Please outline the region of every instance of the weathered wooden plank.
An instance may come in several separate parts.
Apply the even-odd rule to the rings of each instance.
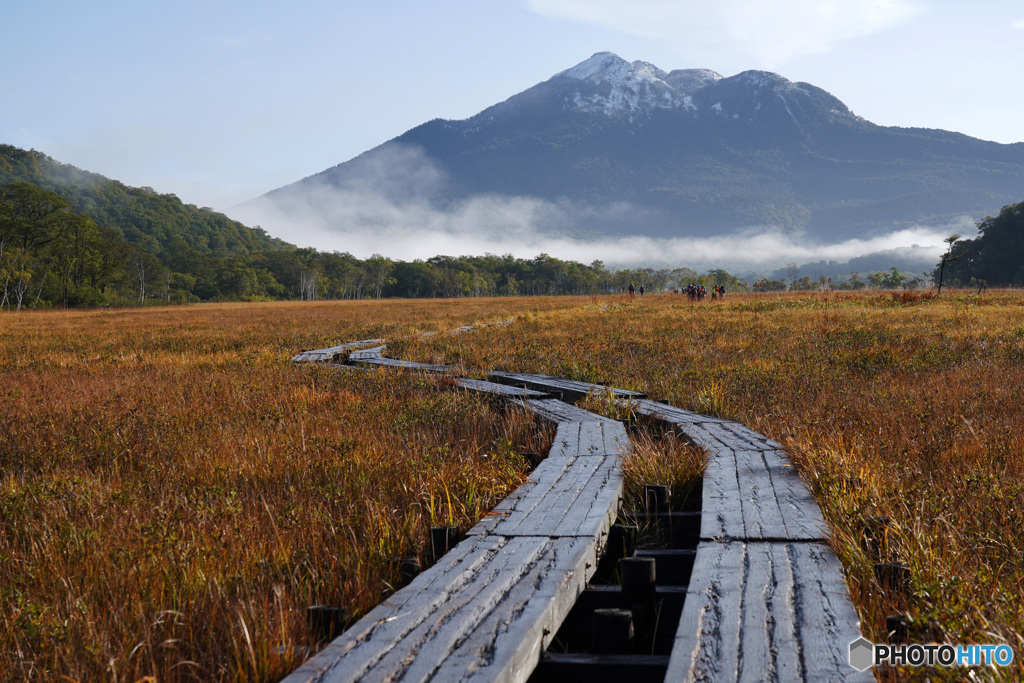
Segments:
[[[728,543],[705,542],[700,545],[665,681],[873,681],[848,665],[848,645],[859,636],[859,626],[843,582],[841,567],[825,543],[776,543],[735,541]]]
[[[784,451],[778,450],[761,451],[761,456],[771,477],[773,489],[781,511],[786,530],[786,538],[793,540],[824,540],[828,538],[828,529],[819,507],[809,491],[800,478],[796,469],[789,460]]]
[[[753,448],[759,450],[783,450],[782,446],[773,440],[762,434],[741,423],[729,421],[725,421],[721,424],[725,429],[744,439]]]
[[[627,433],[625,427],[620,424],[612,423],[601,423],[601,427],[603,442],[603,452],[609,454],[619,453],[620,454],[626,454],[631,448],[631,444]]]
[[[378,339],[371,340],[361,340],[321,349],[303,351],[292,358],[292,361],[296,363],[305,362],[322,362],[335,360],[341,354],[367,346],[380,344],[384,340]]]
[[[737,680],[740,660],[740,643],[739,616],[742,611],[741,593],[735,583],[745,580],[745,559],[742,544],[701,543],[698,547],[688,591],[666,675],[666,681],[695,681],[699,680],[720,681]]]
[[[373,348],[355,351],[349,354],[349,362],[397,368],[407,370],[441,373],[447,372],[450,368],[445,365],[424,363],[388,358],[382,355],[387,345],[379,345]]]
[[[604,433],[602,428],[604,424],[610,425],[614,423],[599,421],[589,421],[580,423],[580,431],[578,455],[607,455],[604,442]],[[625,431],[619,423],[619,427]]]
[[[734,455],[730,450],[711,450],[705,469],[702,485],[702,510],[700,535],[702,539],[744,538],[746,534],[741,497]]]
[[[787,532],[772,480],[759,451],[737,450],[731,453],[735,463],[739,498],[743,516],[744,535],[736,538],[755,539],[787,539]]]
[[[524,400],[516,399],[512,401],[532,411],[540,417],[556,423],[565,422],[589,422],[593,421],[612,422],[618,422],[609,418],[594,414],[572,405],[556,399]]]
[[[511,397],[525,399],[535,399],[552,398],[549,394],[519,387],[470,378],[454,378],[455,385],[463,389],[470,391],[504,397]]]
[[[657,420],[674,424],[709,423],[721,422],[721,419],[696,413],[670,405],[660,403],[650,399],[629,399],[629,404],[636,413],[650,417]]]
[[[740,680],[766,680],[797,681],[804,680],[797,629],[797,621],[794,611],[796,601],[793,568],[786,556],[786,547],[780,544],[760,543],[746,545],[747,556],[746,583],[741,588],[743,595]]]
[[[529,481],[504,500],[488,515],[469,531],[469,535],[577,537],[604,535],[616,517],[622,486],[621,466],[617,455],[559,458],[548,457],[534,470]]]
[[[364,680],[449,680],[465,679],[469,671],[488,671],[494,680],[525,680],[538,660],[543,641],[543,633],[537,621],[551,625],[549,609],[556,606],[553,602],[558,584],[566,580],[565,573],[579,566],[582,555],[572,542],[548,539],[512,538],[486,570],[475,575],[428,620],[423,621],[379,662]],[[531,642],[509,638],[509,627],[519,624],[525,615],[524,628],[513,629],[516,636],[532,635]],[[504,645],[506,651],[495,666],[494,650]],[[558,622],[568,613],[572,600],[582,589],[573,592]],[[585,581],[585,572],[581,566],[572,578]],[[532,662],[523,661],[525,653],[536,651]],[[569,556],[570,562],[565,563],[562,554]],[[554,549],[565,549],[565,554]]]
[[[849,666],[849,644],[861,636],[859,621],[846,584],[842,564],[826,544],[807,543],[790,545],[789,552],[793,555],[796,566],[800,568],[802,581],[798,585],[802,606],[799,634],[808,681],[835,680],[834,672],[843,672],[845,681],[875,681],[870,671],[857,672]]]
[[[517,583],[507,595],[506,602],[471,631],[469,637],[432,675],[435,680],[462,680],[488,683],[492,681],[518,683],[527,680],[540,660],[541,655],[571,610],[597,563],[597,546],[588,539],[574,539],[568,543],[552,541],[551,566],[547,572],[533,574],[541,580],[537,585],[524,580]]]
[[[405,370],[435,373],[444,373],[450,370],[450,366],[444,365],[424,363],[394,359],[383,357],[361,358],[353,358],[350,354],[350,361],[369,364],[374,366],[391,367]]]
[[[693,427],[704,431],[712,438],[726,448],[737,450],[758,450],[759,446],[757,442],[752,442],[743,436],[728,428],[728,423],[722,422],[717,423],[708,423]],[[691,429],[690,426],[685,429]]]
[[[557,424],[555,437],[549,452],[548,458],[565,458],[577,456],[579,452],[580,429],[582,422],[561,422]]]
[[[518,513],[517,520],[541,504],[544,496],[551,491],[566,474],[577,456],[554,457],[550,455],[533,470],[528,480],[500,502],[473,527],[469,530],[468,535],[488,535],[494,533],[495,528],[511,516]]]
[[[596,543],[595,539],[491,538],[465,540],[433,567],[375,609],[287,678],[284,683],[410,680],[462,680],[525,681],[536,664],[547,637],[556,632],[596,564]],[[465,543],[468,549],[458,552]]]
[[[570,422],[559,422],[548,458],[595,455],[599,456],[623,454],[629,451],[631,445],[624,426],[619,422],[612,420],[602,420],[598,421]]]
[[[354,351],[348,355],[350,362],[367,361],[381,358],[386,345],[382,344],[371,348]]]
[[[678,426],[680,432],[698,446],[712,452],[725,448],[725,444],[718,440],[715,435],[708,427],[715,426],[711,423],[685,423]]]
[[[530,388],[542,391],[558,391],[575,400],[585,397],[590,393],[605,394],[610,392],[617,398],[643,398],[647,395],[640,392],[620,389],[597,384],[548,376],[543,374],[499,372],[495,371],[490,374],[496,381],[526,386]]]

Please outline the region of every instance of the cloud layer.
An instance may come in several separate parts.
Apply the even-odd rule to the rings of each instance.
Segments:
[[[277,204],[265,198],[232,211],[233,218],[261,226],[273,235],[302,246],[315,246],[318,250],[348,252],[362,259],[374,253],[406,261],[440,255],[510,254],[528,259],[542,253],[587,264],[598,258],[610,267],[688,267],[700,270],[722,267],[734,272],[767,271],[794,261],[799,264],[823,260],[844,262],[864,254],[915,247],[914,254],[938,260],[944,248],[943,238],[952,232],[973,235],[974,227],[967,219],[952,225],[913,227],[870,238],[846,240],[830,244],[814,244],[770,226],[747,229],[741,232],[700,237],[658,238],[633,235],[580,237],[558,227],[586,222],[575,211],[630,213],[630,206],[583,208],[522,197],[477,197],[442,210],[421,199],[399,202],[378,192],[343,190],[321,186],[299,199]]]

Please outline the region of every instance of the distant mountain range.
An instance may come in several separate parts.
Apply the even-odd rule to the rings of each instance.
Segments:
[[[387,222],[387,212],[346,210],[338,205],[375,201],[401,207],[413,204],[435,211],[453,211],[479,198],[530,200],[552,209],[535,215],[538,228],[577,236],[637,234],[655,237],[681,237],[735,232],[769,227],[819,244],[882,235],[910,225],[944,225],[965,216],[975,221],[1024,198],[1024,143],[1006,145],[939,130],[878,126],[854,114],[843,102],[822,89],[763,71],[748,71],[727,78],[707,69],[664,71],[644,61],[628,62],[611,53],[602,53],[464,121],[429,121],[351,160],[267,194],[241,207],[244,211],[270,208],[284,215],[317,216],[339,231]]]

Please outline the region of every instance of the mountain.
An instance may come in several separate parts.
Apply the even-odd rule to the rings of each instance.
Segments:
[[[174,194],[159,194],[151,188],[133,188],[115,180],[59,162],[40,152],[0,144],[0,185],[15,182],[28,182],[45,191],[53,192],[67,200],[72,210],[90,216],[99,226],[115,228],[125,240],[153,254],[162,255],[173,245],[184,245],[203,256],[239,256],[292,247],[283,241],[270,237],[263,229],[249,227],[213,210],[183,203]]]
[[[349,161],[269,193],[241,207],[243,215],[258,215],[261,208],[286,216],[315,217],[334,229],[380,227],[411,206],[423,211],[471,214],[486,228],[488,208],[530,205],[533,224],[540,229],[577,236],[638,234],[659,237],[705,236],[767,227],[822,243],[879,235],[910,225],[945,225],[958,218],[978,219],[1024,197],[1024,143],[1004,145],[940,130],[878,126],[854,114],[843,102],[820,88],[762,71],[748,71],[727,78],[707,69],[664,70],[643,61],[629,62],[611,53],[599,54],[463,121],[429,121]]]

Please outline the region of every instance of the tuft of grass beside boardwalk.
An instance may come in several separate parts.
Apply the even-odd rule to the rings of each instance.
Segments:
[[[591,299],[560,310],[525,315],[516,325],[456,338],[405,341],[395,350],[411,359],[458,363],[468,367],[539,372],[643,391],[679,406],[743,422],[784,444],[824,511],[868,639],[886,642],[886,616],[905,615],[911,642],[1008,643],[1018,654],[1011,670],[975,672],[982,676],[1018,680],[1024,672],[1024,408],[1024,293],[991,291],[980,295],[902,293],[730,295],[723,301],[694,302],[672,295]],[[960,680],[966,671],[906,669],[879,673],[882,678]],[[908,590],[894,589],[876,575],[876,563],[901,563],[910,569]]]

